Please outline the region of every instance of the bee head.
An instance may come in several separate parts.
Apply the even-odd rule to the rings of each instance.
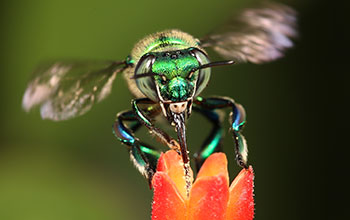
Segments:
[[[136,81],[137,86],[144,95],[154,101],[160,103],[163,108],[163,113],[169,111],[177,113],[181,113],[187,110],[190,111],[193,98],[201,93],[206,86],[210,78],[211,71],[209,67],[211,63],[205,53],[199,49],[195,48],[187,48],[187,49],[171,51],[157,52],[150,53],[143,55],[136,66],[134,75],[133,77]]]

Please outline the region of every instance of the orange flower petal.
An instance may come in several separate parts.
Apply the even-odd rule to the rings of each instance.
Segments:
[[[175,184],[178,190],[183,198],[186,198],[186,184],[184,176],[184,167],[182,159],[180,155],[173,150],[170,150],[160,156],[157,167],[157,172],[162,171],[166,173]],[[190,171],[192,175],[192,170],[190,170]],[[192,182],[193,180],[193,174],[192,176]]]
[[[152,179],[152,183],[154,191],[153,201],[152,206],[152,220],[182,220],[186,219],[186,206],[183,199],[176,188],[175,184],[165,172],[157,172]]]
[[[229,181],[227,169],[227,159],[225,154],[221,153],[215,153],[208,157],[205,161],[200,170],[190,192],[189,205],[189,219],[194,220],[216,219],[217,220],[224,219],[229,195]]]
[[[249,169],[243,169],[238,175],[232,183],[230,187],[230,192],[228,205],[227,212],[227,220],[252,220],[254,216],[254,202],[253,195],[254,179],[254,175],[252,167],[250,165]]]
[[[220,175],[224,175],[226,178],[227,184],[229,184],[229,180],[227,166],[227,159],[225,154],[223,153],[214,153],[206,159],[199,172],[196,178],[196,181],[204,177]]]
[[[227,204],[229,195],[228,184],[226,175],[217,175],[213,176],[203,177],[195,181],[191,190],[189,200],[189,218],[187,219],[194,220],[225,220],[225,213],[227,208]]]

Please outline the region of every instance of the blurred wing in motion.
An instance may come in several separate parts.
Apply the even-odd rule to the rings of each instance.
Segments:
[[[245,9],[228,23],[217,30],[204,37],[201,41],[202,42],[201,47],[210,47],[220,55],[227,59],[232,59],[238,62],[265,63],[277,59],[283,56],[285,50],[293,46],[291,39],[297,37],[296,24],[296,12],[291,8],[287,6],[275,3],[264,3],[261,7],[255,8]]]
[[[37,70],[31,81],[30,81],[23,97],[22,104],[23,108],[27,111],[37,105],[41,105],[41,117],[44,119],[49,119],[57,121],[69,119],[83,114],[90,110],[92,105],[100,101],[110,94],[113,82],[117,73],[122,71],[127,67],[125,62],[66,62],[62,61],[49,64]]]

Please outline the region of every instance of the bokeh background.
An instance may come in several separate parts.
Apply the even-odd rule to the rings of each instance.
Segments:
[[[232,13],[254,2],[245,0],[217,1],[204,0],[200,1],[178,0],[174,1],[62,0],[37,0],[0,2],[0,29],[1,33],[0,64],[0,220],[26,220],[97,219],[101,220],[120,219],[150,219],[152,192],[143,178],[134,168],[124,147],[112,135],[111,127],[117,112],[130,108],[131,96],[122,77],[118,76],[111,95],[85,115],[72,120],[57,123],[41,120],[38,110],[26,114],[21,107],[21,100],[32,70],[43,61],[64,58],[123,60],[138,40],[148,34],[168,28],[178,28],[198,37],[202,36],[229,18]],[[222,95],[232,97],[246,108],[248,120],[244,133],[248,141],[250,153],[250,162],[255,168],[256,219],[282,220],[293,219],[320,219],[327,216],[326,185],[329,167],[335,164],[333,149],[328,141],[338,116],[330,113],[329,109],[337,102],[330,94],[341,87],[341,79],[336,86],[334,81],[340,60],[335,57],[346,36],[339,34],[344,27],[330,19],[342,16],[341,6],[317,1],[292,0],[284,2],[296,8],[299,14],[300,37],[296,42],[296,46],[287,52],[286,57],[270,64],[258,65],[247,64],[230,67],[215,68],[209,85],[203,95]],[[193,116],[189,122],[188,139],[190,148],[195,149],[209,130],[203,129],[200,116]],[[233,160],[232,139],[227,134],[224,144],[230,162],[229,166],[231,178],[239,171]],[[340,213],[332,213],[333,220]],[[335,137],[331,144],[338,143]]]

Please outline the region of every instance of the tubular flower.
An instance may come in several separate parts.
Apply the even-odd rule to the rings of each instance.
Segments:
[[[152,183],[154,194],[152,206],[152,220],[214,220],[252,220],[254,216],[253,183],[254,176],[252,166],[247,169],[243,169],[229,187],[229,178],[227,168],[227,159],[225,153],[215,153],[206,159],[199,172],[196,179],[187,193],[182,160],[180,156],[174,151],[168,151],[160,156],[158,163],[157,170],[153,178]]]

